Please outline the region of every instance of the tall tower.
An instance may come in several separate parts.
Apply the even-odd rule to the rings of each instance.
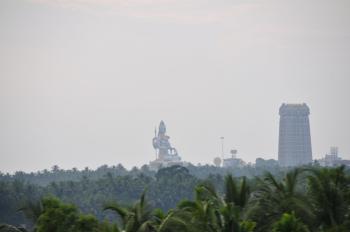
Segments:
[[[312,155],[311,140],[309,118],[310,110],[308,106],[304,103],[302,104],[282,104],[279,110],[280,117],[279,138],[278,161],[281,166],[295,166],[312,163]]]

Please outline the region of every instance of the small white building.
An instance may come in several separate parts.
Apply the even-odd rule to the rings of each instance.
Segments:
[[[338,151],[338,147],[331,147],[330,150],[329,154],[326,154],[323,159],[318,160],[321,166],[326,167],[333,167],[342,165],[346,165],[348,166],[350,165],[350,161],[348,160],[344,160],[340,157],[339,156]]]
[[[246,164],[245,163],[242,159],[238,158],[237,157],[237,150],[231,150],[230,153],[231,153],[231,157],[229,158],[223,159],[223,167],[225,168],[234,167],[232,168],[242,167]]]

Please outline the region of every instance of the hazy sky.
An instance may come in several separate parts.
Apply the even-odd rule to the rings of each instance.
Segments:
[[[323,156],[333,144],[338,146],[343,158],[350,159],[350,0],[293,0],[289,1],[249,0],[77,0],[0,0],[0,172],[12,172],[16,170],[34,171],[49,168],[56,164],[63,168],[95,168],[103,164],[114,165],[121,163],[129,168],[147,163],[155,157],[151,142],[155,128],[163,118],[166,124],[172,145],[177,148],[183,160],[195,163],[212,163],[213,158],[220,154],[220,136],[224,136],[226,152],[233,148],[239,149],[239,157],[254,163],[256,157],[273,158],[277,159],[278,139],[279,106],[284,102],[296,103],[305,101],[311,109],[310,121],[314,159]]]

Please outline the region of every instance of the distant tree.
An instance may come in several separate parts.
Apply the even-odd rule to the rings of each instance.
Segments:
[[[165,179],[169,179],[174,178],[174,176],[178,177],[185,178],[190,176],[189,170],[186,168],[182,166],[177,165],[173,165],[173,166],[165,168],[160,169],[156,174],[155,177],[158,179],[156,180]]]
[[[119,163],[116,168],[118,170],[116,171],[125,172],[127,171],[122,164]]]
[[[58,165],[54,165],[54,167],[53,165],[51,169],[53,173],[55,173],[59,172],[60,169]]]

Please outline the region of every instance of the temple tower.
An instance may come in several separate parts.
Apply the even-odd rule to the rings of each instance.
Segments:
[[[281,166],[296,166],[301,165],[308,164],[312,162],[312,155],[311,140],[309,118],[310,111],[308,106],[304,103],[305,104],[282,104],[279,110],[280,117],[279,136],[278,161]]]

